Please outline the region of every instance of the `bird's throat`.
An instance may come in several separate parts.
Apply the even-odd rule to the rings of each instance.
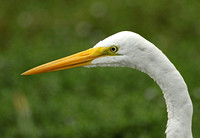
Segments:
[[[177,70],[175,67],[169,60],[160,50],[155,47],[154,47],[156,52],[153,53],[152,58],[150,53],[148,57],[144,57],[144,59],[141,59],[140,66],[132,67],[138,69],[143,72],[144,72],[154,79],[160,87],[164,95],[165,101],[167,106],[168,118],[167,127],[166,132],[167,138],[192,138],[192,133],[191,128],[192,120],[193,108],[191,100],[188,91],[187,86],[184,80],[181,75]]]

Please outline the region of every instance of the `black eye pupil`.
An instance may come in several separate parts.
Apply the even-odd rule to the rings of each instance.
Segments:
[[[118,50],[119,49],[115,46],[114,46],[110,48],[110,51],[113,52],[117,52]]]
[[[117,48],[113,47],[112,46],[111,51],[115,51],[116,49]]]

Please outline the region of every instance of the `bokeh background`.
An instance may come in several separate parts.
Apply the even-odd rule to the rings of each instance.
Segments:
[[[176,66],[183,76],[188,86],[191,97],[194,105],[193,126],[193,136],[197,138],[200,134],[200,61],[200,3],[196,0],[184,0],[180,1],[158,0],[117,0],[113,1],[103,0],[96,1],[92,0],[53,0],[49,1],[33,0],[1,0],[0,3],[0,107],[0,137],[4,138],[19,137],[57,137],[80,138],[90,137],[109,138],[127,138],[131,137],[144,138],[148,138],[165,137],[164,131],[165,131],[167,118],[166,107],[160,88],[156,85],[154,81],[145,74],[135,70],[127,68],[86,68],[82,67],[61,71],[29,76],[20,76],[21,73],[31,68],[46,62],[72,54],[92,47],[99,41],[110,35],[120,31],[127,30],[136,32],[152,42],[162,50]]]

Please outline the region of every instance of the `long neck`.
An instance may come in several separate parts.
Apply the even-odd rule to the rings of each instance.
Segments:
[[[174,66],[168,59],[160,50],[155,47],[153,47],[154,50],[153,55],[151,54],[143,59],[143,63],[144,64],[139,67],[135,67],[142,71],[146,73],[152,78],[155,80],[162,90],[164,95],[165,100],[167,105],[168,119],[166,132],[167,138],[192,138],[192,133],[191,128],[192,118],[193,108],[186,84],[179,72],[178,72]]]
[[[152,74],[151,77],[154,78],[162,90],[164,95],[165,100],[167,105],[168,119],[166,132],[167,138],[192,138],[191,126],[192,120],[192,114],[193,110],[192,103],[190,97],[188,93],[187,87],[182,77],[178,71],[175,68],[168,72],[162,71],[163,75],[164,74],[161,79],[156,73],[158,72],[153,72],[156,74]],[[173,66],[171,63],[169,64]]]

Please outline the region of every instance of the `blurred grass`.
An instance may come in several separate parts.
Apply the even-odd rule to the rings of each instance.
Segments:
[[[162,50],[176,66],[183,76],[188,85],[191,97],[194,105],[193,128],[193,136],[196,137],[200,135],[199,129],[200,123],[199,114],[200,116],[200,72],[199,55],[200,33],[199,2],[195,0],[173,1],[162,1],[156,0],[152,1],[144,0],[139,1],[131,0],[122,1],[118,0],[114,2],[105,0],[97,1],[88,0],[84,1],[73,0],[75,1],[40,1],[10,0],[8,1],[0,1],[0,67],[1,71],[0,78],[0,137],[8,138],[13,137],[114,137],[138,137],[142,138],[151,137],[165,137],[164,132],[167,118],[165,103],[160,89],[148,76],[140,72],[127,68],[78,68],[62,71],[31,76],[19,76],[22,72],[30,68],[38,65],[94,46],[97,42],[110,35],[123,30],[128,30],[136,32],[140,34],[152,42]],[[20,101],[21,97],[27,100],[27,108],[31,111],[27,117],[21,118],[18,113],[19,108],[13,105],[14,101]],[[21,131],[24,124],[27,130]],[[17,93],[23,96],[16,96]],[[22,123],[24,119],[27,123]],[[31,128],[33,133],[29,133]]]

